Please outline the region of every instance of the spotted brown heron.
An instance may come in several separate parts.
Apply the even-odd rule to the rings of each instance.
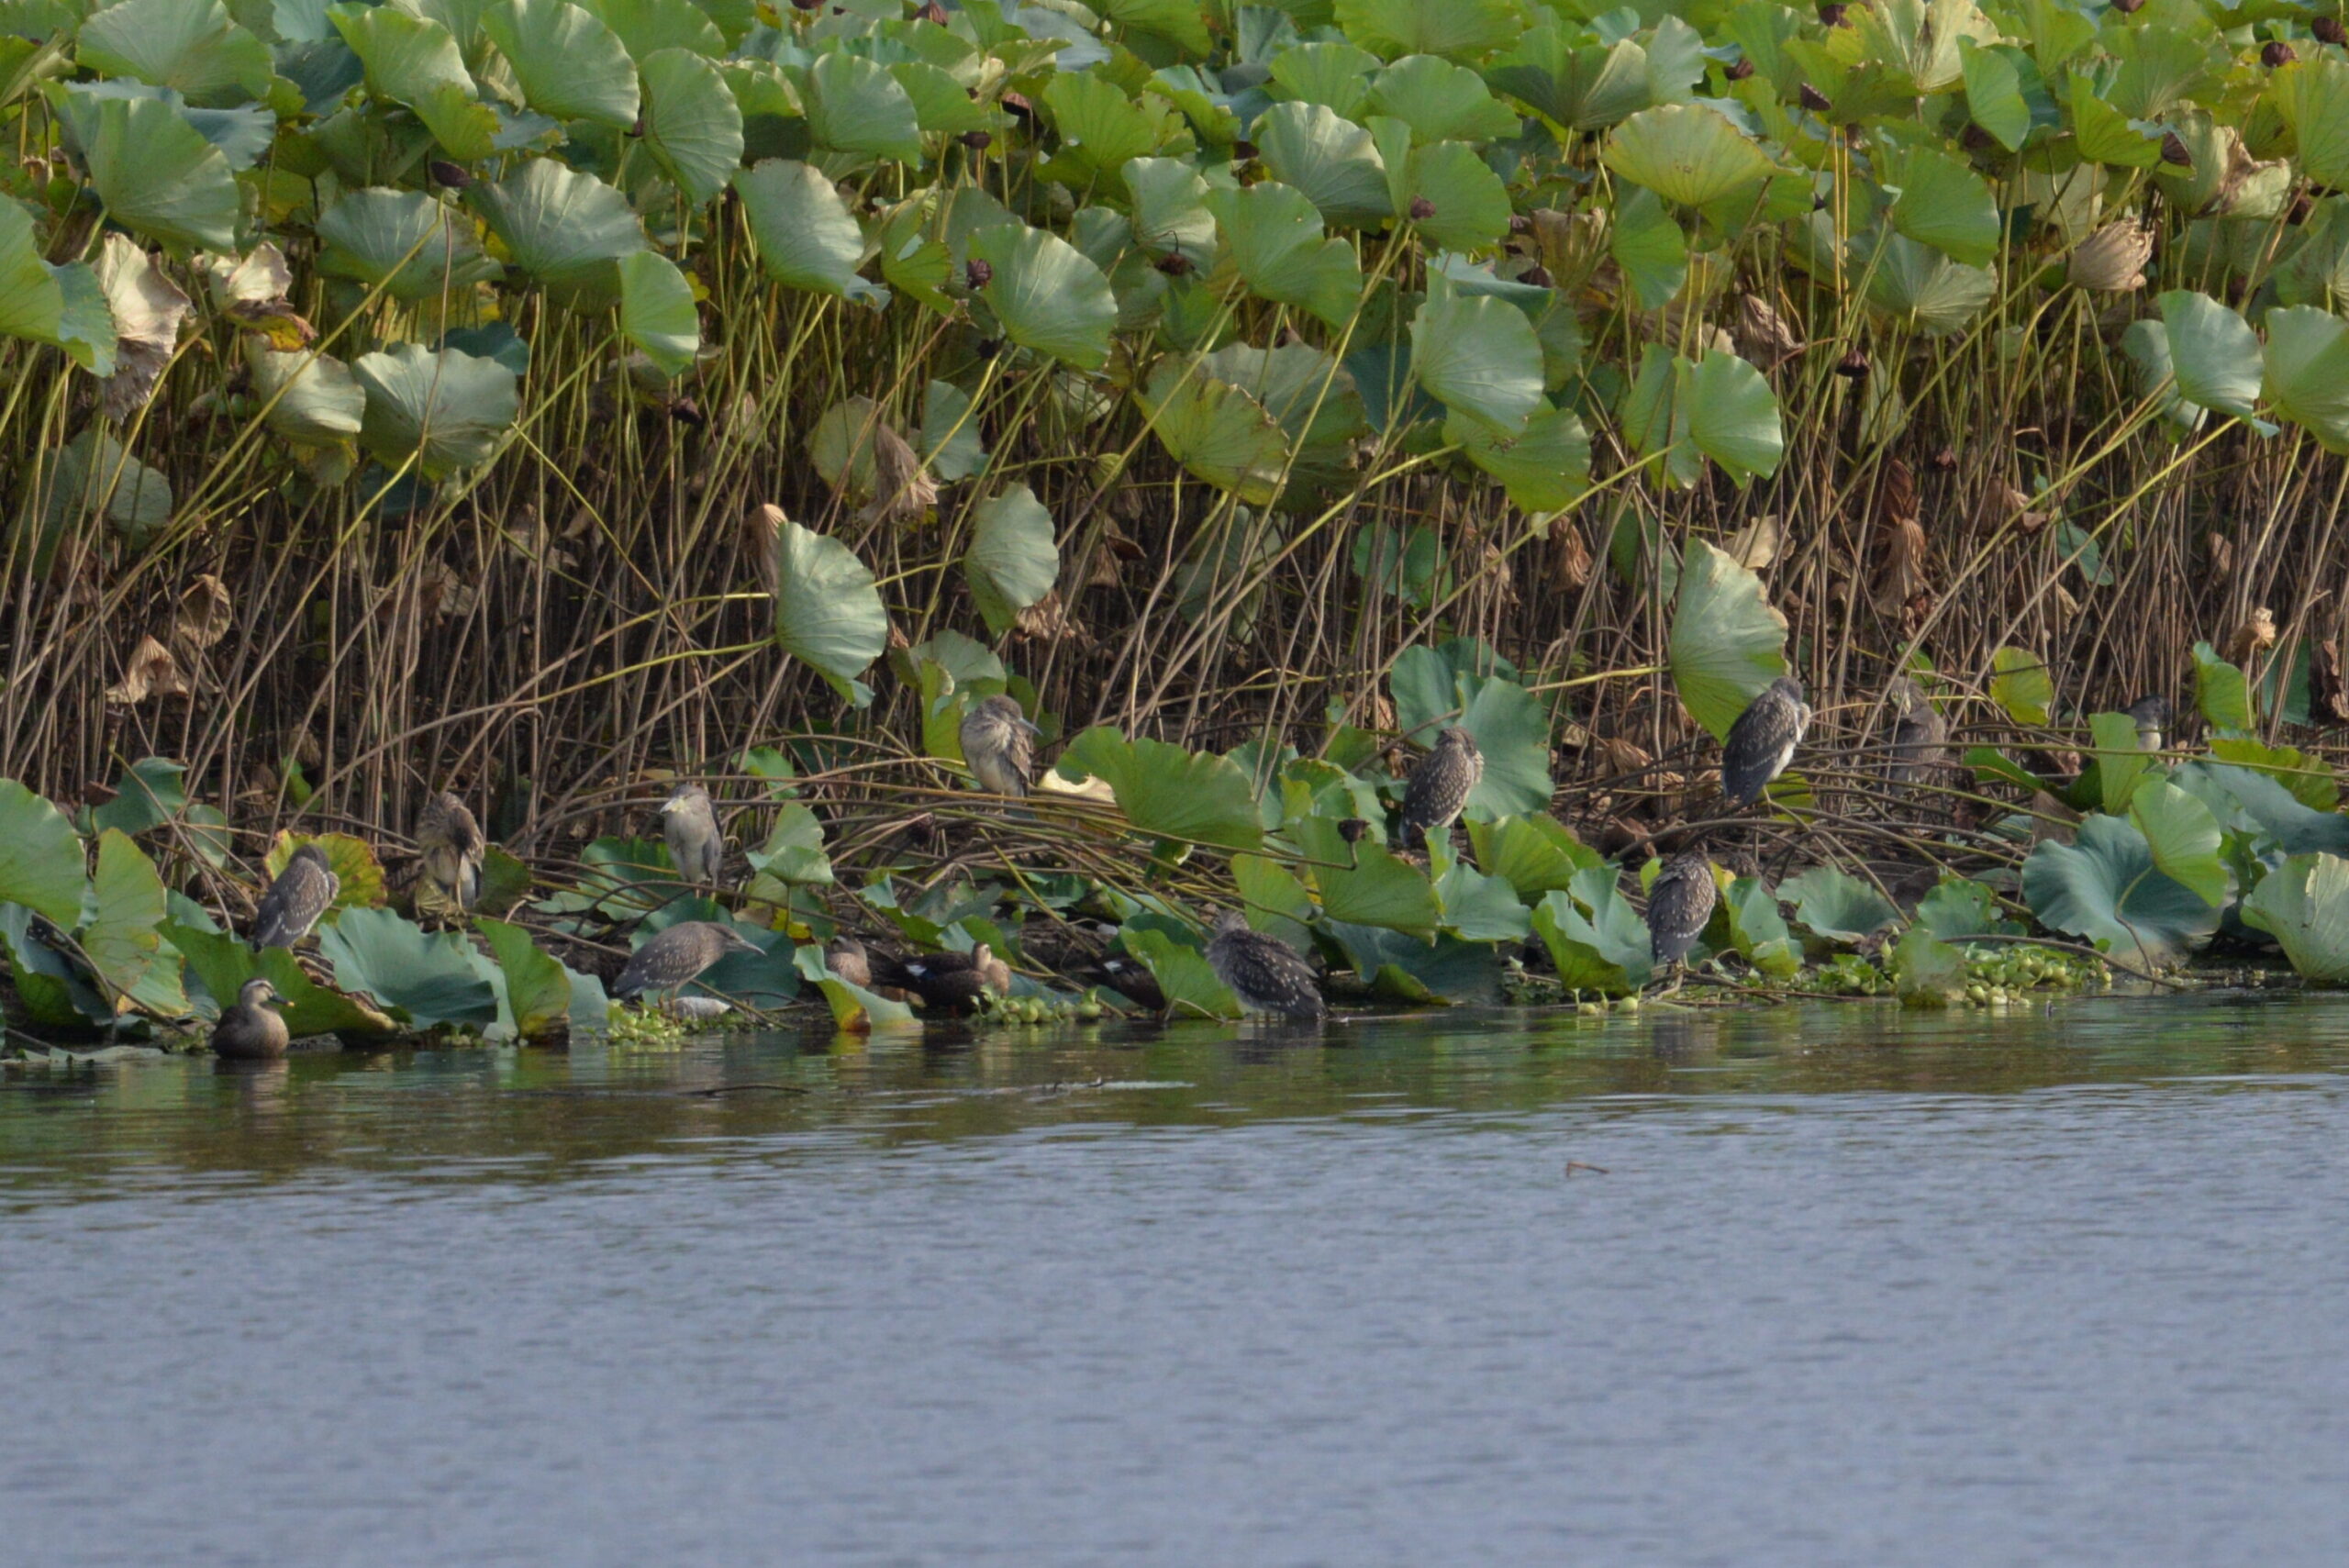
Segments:
[[[1779,677],[1756,696],[1733,723],[1723,743],[1721,764],[1722,793],[1731,809],[1741,809],[1759,798],[1769,783],[1778,777],[1789,764],[1813,715],[1799,682],[1790,677]]]
[[[1250,929],[1243,912],[1233,908],[1218,917],[1205,955],[1216,973],[1248,1010],[1302,1020],[1321,1019],[1327,1011],[1313,968],[1303,956],[1280,940]]]
[[[1028,793],[1033,768],[1033,748],[1038,728],[1024,716],[1018,703],[1008,695],[996,695],[982,699],[968,711],[960,727],[959,739],[965,761],[984,788],[996,795],[1023,798]]]
[[[233,1060],[266,1060],[284,1056],[290,1045],[290,1033],[284,1019],[272,1006],[284,1000],[269,979],[256,976],[242,984],[235,1005],[222,1012],[211,1033],[208,1045],[217,1056]]]
[[[624,999],[639,997],[648,991],[674,995],[730,953],[763,954],[763,951],[739,934],[731,926],[704,921],[684,921],[666,928],[637,948],[611,989],[613,995]]]
[[[444,791],[427,803],[419,817],[416,836],[423,859],[423,873],[434,888],[461,912],[471,907],[478,896],[481,867],[487,843],[475,818],[460,795]]]
[[[1484,762],[1475,740],[1464,727],[1450,726],[1440,731],[1434,747],[1414,767],[1408,777],[1400,824],[1400,838],[1405,848],[1422,847],[1429,833],[1446,833],[1453,820],[1457,818],[1482,776]]]
[[[678,875],[689,884],[722,886],[721,867],[724,845],[711,798],[704,786],[688,781],[676,785],[660,808],[664,840]]]
[[[253,939],[256,948],[292,948],[306,937],[339,895],[340,884],[323,848],[311,841],[298,848],[259,900]]]
[[[2163,749],[2165,730],[2169,728],[2171,711],[2167,700],[2159,695],[2149,695],[2141,697],[2125,710],[2135,725],[2140,749],[2148,751],[2157,751]]]
[[[1888,684],[1887,695],[1898,713],[1891,731],[1889,776],[1894,784],[1912,785],[1940,782],[1950,764],[1946,722],[1913,681],[1902,675]]]
[[[926,1011],[959,1015],[975,1011],[983,995],[1008,996],[1010,987],[1010,969],[983,942],[967,953],[947,951],[921,953],[907,960],[877,956],[872,960],[872,976],[877,984],[901,990],[919,1000]]]
[[[1708,856],[1702,850],[1690,850],[1675,856],[1660,869],[1650,889],[1646,920],[1651,938],[1652,959],[1657,965],[1678,966],[1695,947],[1712,915],[1718,900],[1718,890]]]

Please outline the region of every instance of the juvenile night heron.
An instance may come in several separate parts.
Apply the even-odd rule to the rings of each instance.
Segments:
[[[678,874],[689,884],[720,886],[724,844],[711,799],[705,787],[691,782],[677,784],[660,808],[664,840]]]
[[[967,953],[947,951],[924,953],[904,960],[879,958],[873,962],[873,978],[880,984],[905,991],[919,1000],[927,1011],[958,1015],[974,1011],[983,994],[1004,997],[1010,990],[1010,971],[983,942]]]
[[[1435,746],[1412,770],[1408,782],[1400,825],[1403,846],[1418,847],[1425,843],[1426,834],[1445,832],[1459,815],[1482,776],[1484,761],[1474,737],[1464,728],[1453,726],[1440,730]]]
[[[435,889],[461,912],[470,908],[478,896],[480,874],[486,841],[475,818],[461,796],[444,791],[427,804],[418,819],[416,840],[423,857],[423,873]]]
[[[972,707],[960,726],[959,738],[966,762],[984,788],[998,795],[1023,798],[1028,793],[1033,767],[1033,744],[1038,727],[1026,718],[1017,702],[1006,695],[986,696]]]
[[[1690,850],[1675,856],[1661,868],[1651,887],[1646,916],[1653,960],[1659,965],[1679,965],[1695,946],[1711,917],[1718,900],[1718,892],[1708,856],[1700,850]]]
[[[1731,809],[1742,808],[1760,797],[1767,784],[1787,769],[1812,716],[1800,683],[1789,676],[1774,680],[1734,721],[1723,744],[1721,765],[1722,792]]]
[[[1891,730],[1889,775],[1895,784],[1913,785],[1941,781],[1949,763],[1946,722],[1914,682],[1904,676],[1896,678],[1887,688],[1887,695],[1898,714]]]
[[[863,943],[856,938],[844,933],[836,937],[826,948],[826,966],[830,973],[841,980],[861,988],[871,989],[873,983],[869,955]]]
[[[2157,751],[2163,749],[2165,730],[2169,728],[2170,708],[2166,699],[2157,694],[2140,697],[2125,710],[2134,723],[2141,751]]]
[[[637,998],[648,991],[673,995],[731,952],[758,953],[763,952],[729,926],[713,922],[685,921],[665,928],[636,950],[612,987],[612,995],[623,999]]]
[[[241,985],[236,1004],[222,1012],[210,1035],[209,1045],[217,1056],[233,1060],[269,1060],[285,1055],[290,1043],[289,1028],[271,1005],[284,1000],[268,978],[253,977]]]
[[[292,948],[307,935],[339,894],[340,884],[324,851],[314,841],[298,848],[259,901],[253,937],[257,948]]]
[[[1212,969],[1248,1010],[1301,1020],[1319,1020],[1327,1013],[1311,964],[1285,942],[1250,929],[1241,910],[1225,911],[1215,922],[1205,953]]]

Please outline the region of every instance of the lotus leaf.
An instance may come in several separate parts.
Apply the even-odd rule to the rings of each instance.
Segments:
[[[1623,995],[1642,988],[1651,977],[1653,966],[1650,937],[1641,915],[1617,888],[1615,870],[1610,864],[1579,873],[1571,890],[1549,892],[1533,910],[1531,923],[1551,954],[1561,984],[1570,991]]]
[[[1205,843],[1234,850],[1257,850],[1263,830],[1248,775],[1226,757],[1190,753],[1174,745],[1147,738],[1129,739],[1108,728],[1093,728],[1079,734],[1063,753],[1061,772],[1071,777],[1097,776],[1109,784],[1122,811],[1137,831],[1158,838]]]
[[[363,65],[370,94],[408,106],[452,159],[473,161],[488,157],[495,150],[500,127],[496,110],[480,101],[459,42],[442,23],[387,6],[346,4],[330,6],[326,15]]]
[[[2325,450],[2337,455],[2349,454],[2349,324],[2316,307],[2302,306],[2268,311],[2264,384],[2266,396],[2279,412],[2303,428]]]
[[[1470,820],[1467,829],[1478,865],[1490,874],[1508,881],[1521,902],[1536,903],[1547,893],[1568,888],[1575,873],[1604,863],[1596,851],[1582,844],[1568,828],[1545,814],[1505,816],[1490,821]]]
[[[1962,993],[1965,979],[1965,957],[1959,950],[1941,940],[1922,925],[1911,926],[1893,947],[1891,957],[1896,992],[1906,1007],[1938,1007],[1947,1006],[1954,995]]]
[[[521,1039],[531,1040],[566,1033],[573,1019],[571,975],[564,966],[538,948],[525,929],[498,919],[478,918],[474,924],[491,947],[495,962],[490,966],[500,1006],[499,1023]]]
[[[497,0],[481,11],[481,25],[507,61],[529,106],[558,120],[591,122],[625,129],[636,122],[640,106],[636,69],[618,36],[592,13],[565,0]]]
[[[2263,361],[2260,345],[2249,324],[2234,310],[2204,294],[2176,289],[2159,297],[2170,362],[2179,395],[2192,404],[2253,421],[2262,383]]]
[[[2208,641],[2198,641],[2192,650],[2195,662],[2197,706],[2206,721],[2222,734],[2242,735],[2251,730],[2255,721],[2248,684],[2242,670],[2223,660]]]
[[[1442,4],[1427,4],[1420,0],[1333,0],[1332,17],[1350,40],[1391,60],[1405,55],[1476,56],[1509,43],[1522,26],[1518,7],[1508,0],[1442,0]]]
[[[273,838],[262,867],[266,876],[273,880],[283,873],[297,849],[313,844],[324,853],[340,885],[329,908],[339,911],[346,908],[380,906],[385,902],[387,882],[371,846],[362,838],[339,833],[296,836],[283,829]]]
[[[1323,237],[1321,217],[1301,192],[1275,181],[1241,189],[1208,192],[1204,201],[1220,227],[1236,272],[1252,293],[1275,303],[1294,306],[1340,328],[1352,317],[1363,288],[1362,275],[1353,247],[1343,240]]]
[[[457,221],[458,215],[422,192],[364,189],[345,193],[325,209],[318,221],[318,236],[326,247],[319,256],[320,269],[331,275],[355,278],[368,284],[384,284],[392,297],[412,301],[461,291],[500,273],[499,264],[480,254],[470,223]]]
[[[1988,695],[2016,723],[2038,727],[2048,725],[2056,693],[2044,660],[2028,651],[2009,645],[1995,651]]]
[[[1683,564],[1668,651],[1669,670],[1683,706],[1717,739],[1725,738],[1730,727],[1764,688],[1786,671],[1782,651],[1787,632],[1786,618],[1767,603],[1759,576],[1706,540],[1691,539]]]
[[[696,50],[672,47],[640,57],[645,144],[690,202],[699,206],[724,190],[740,163],[745,147],[742,110],[718,69]]]
[[[93,13],[82,26],[75,52],[80,64],[107,75],[126,75],[184,94],[191,104],[216,106],[247,102],[266,95],[274,70],[270,50],[259,38],[234,23],[219,0],[121,0],[118,4]]]
[[[692,367],[700,346],[699,320],[692,286],[675,264],[656,251],[643,250],[621,258],[618,264],[621,333],[663,376],[675,377]]]
[[[168,104],[157,98],[100,97],[49,84],[49,103],[72,133],[108,219],[133,232],[181,250],[200,247],[218,251],[233,250],[240,202],[234,174],[225,155]]]
[[[856,678],[887,648],[889,617],[871,573],[846,544],[786,519],[781,524],[776,539],[775,635],[782,649],[815,668],[844,697],[862,708],[870,702],[870,691]]]
[[[807,70],[803,89],[809,128],[818,145],[844,152],[885,158],[917,165],[924,158],[919,119],[910,95],[885,68],[865,58],[841,51],[820,55]]]
[[[361,440],[379,459],[396,465],[414,455],[422,474],[434,479],[494,458],[514,421],[519,406],[518,378],[507,365],[448,348],[434,354],[415,343],[398,343],[387,350],[362,356],[353,368],[368,396]]]
[[[1308,862],[1301,868],[1319,892],[1322,910],[1333,920],[1406,932],[1424,940],[1432,939],[1444,917],[1438,895],[1427,876],[1381,846],[1366,840],[1350,845],[1344,840],[1334,819],[1312,816],[1294,823],[1291,829]]]
[[[1715,202],[1759,182],[1776,171],[1766,154],[1725,117],[1709,106],[1667,103],[1635,113],[1610,132],[1601,159],[1612,172],[1671,202],[1691,206]]]
[[[1522,313],[1498,298],[1455,296],[1427,301],[1410,322],[1413,374],[1421,389],[1456,413],[1507,436],[1523,432],[1531,417],[1544,406],[1542,345]]]
[[[1778,887],[1778,897],[1794,905],[1796,922],[1828,941],[1853,946],[1899,921],[1899,911],[1873,886],[1834,868],[1819,866],[1787,881]]]
[[[1784,919],[1775,893],[1761,878],[1749,876],[1735,879],[1722,895],[1718,908],[1727,944],[1765,976],[1781,981],[1792,979],[1802,968],[1802,951]]]
[[[19,203],[0,203],[0,334],[62,348],[80,367],[99,375],[114,373],[117,337],[114,318],[93,272],[85,264],[54,267],[42,259],[30,216]]]
[[[2128,803],[2128,818],[2145,839],[2154,865],[2164,874],[2198,894],[2207,904],[2221,907],[2227,899],[2231,881],[2221,858],[2221,832],[2212,813],[2199,798],[2175,784],[2156,777],[2148,777],[2135,786]]]
[[[2221,915],[2198,893],[2160,872],[2144,834],[2130,821],[2094,813],[2081,821],[2073,845],[2048,840],[2034,850],[2023,867],[2023,893],[2035,917],[2048,929],[2081,937],[2134,964],[2157,968],[2175,963],[2215,931]]]
[[[469,194],[516,266],[535,278],[558,301],[589,312],[607,307],[619,294],[617,261],[647,247],[642,227],[624,195],[593,176],[544,159],[528,161],[496,184],[476,184]]]
[[[361,1040],[384,1037],[398,1031],[394,1020],[377,1008],[315,982],[290,951],[274,947],[256,953],[233,936],[175,920],[162,926],[162,935],[184,960],[186,971],[201,988],[209,1006],[202,1009],[214,1016],[234,1001],[244,982],[258,976],[268,978],[285,1003],[279,1010],[294,1038],[330,1033]]]
[[[974,507],[972,541],[963,562],[973,597],[992,632],[999,637],[1016,623],[1019,612],[1042,601],[1052,590],[1060,567],[1052,517],[1027,486],[1021,484]]]
[[[1179,941],[1163,931],[1130,923],[1125,926],[1119,939],[1124,949],[1149,970],[1167,1000],[1169,1015],[1230,1019],[1243,1016],[1239,1000],[1217,975],[1199,949]]]
[[[1260,116],[1252,133],[1272,178],[1302,193],[1331,225],[1364,228],[1394,215],[1385,163],[1368,130],[1323,106],[1291,102],[1275,105]]]
[[[1279,494],[1289,454],[1282,430],[1264,406],[1246,392],[1205,373],[1201,364],[1171,359],[1163,361],[1138,398],[1148,414],[1152,429],[1171,454],[1196,476],[1254,506],[1269,506]]]
[[[2277,938],[2298,973],[2310,982],[2330,986],[2349,983],[2349,861],[2330,853],[2294,855],[2264,877],[2241,906],[2244,922]]]
[[[1005,225],[979,230],[969,241],[971,257],[988,262],[992,274],[982,293],[1010,340],[1085,372],[1098,371],[1108,361],[1109,338],[1117,318],[1117,305],[1107,278],[1083,253],[1059,237],[1022,225]]]
[[[616,34],[641,70],[649,68],[652,56],[670,50],[681,50],[714,61],[725,56],[730,46],[729,39],[709,13],[692,0],[583,0],[584,6]]]
[[[429,934],[386,907],[350,909],[319,935],[320,954],[332,965],[338,988],[347,993],[371,995],[393,1017],[423,1030],[451,1025],[486,1029],[500,1022],[497,989],[480,972],[473,950],[455,932]]]
[[[1946,875],[1918,904],[1915,913],[1917,927],[1947,942],[1960,942],[1967,937],[2021,934],[2021,927],[2000,915],[1996,893],[1984,884],[1966,878]]]

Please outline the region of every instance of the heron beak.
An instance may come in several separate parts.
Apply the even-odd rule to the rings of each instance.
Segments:
[[[663,802],[659,808],[659,814],[666,815],[677,809],[680,803],[676,797],[671,797]]]
[[[1014,721],[1021,728],[1035,735],[1041,736],[1041,728],[1036,724],[1023,717]]]

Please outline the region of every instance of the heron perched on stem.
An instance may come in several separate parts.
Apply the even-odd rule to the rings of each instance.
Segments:
[[[729,926],[714,922],[685,921],[667,927],[637,948],[612,988],[612,995],[624,999],[639,997],[647,992],[664,993],[671,997],[731,952],[761,954],[764,951]]]
[[[1891,730],[1889,776],[1895,784],[1914,785],[1937,782],[1949,765],[1946,722],[1914,682],[1903,675],[1889,684],[1887,695],[1898,713]]]
[[[340,894],[340,883],[324,850],[314,841],[298,848],[259,900],[253,939],[258,948],[292,948],[306,936]]]
[[[922,953],[909,959],[877,958],[872,964],[872,978],[880,984],[901,990],[918,999],[926,1010],[958,1015],[974,1011],[983,995],[1008,996],[1011,985],[1009,966],[994,955],[988,945],[981,942],[966,954],[950,951]]]
[[[1711,917],[1718,902],[1718,889],[1708,855],[1701,850],[1690,850],[1675,856],[1660,869],[1650,889],[1646,920],[1651,937],[1651,954],[1654,963],[1677,969],[1696,945]]]
[[[1319,1020],[1327,1011],[1312,965],[1285,942],[1249,928],[1243,912],[1233,908],[1218,917],[1205,955],[1216,973],[1248,1010],[1301,1020]]]
[[[266,1060],[284,1056],[290,1045],[290,1032],[284,1020],[272,1005],[284,1000],[268,978],[257,976],[242,984],[235,1005],[222,1012],[211,1033],[208,1043],[217,1056],[234,1060]]]
[[[664,840],[678,874],[689,884],[720,886],[724,844],[710,795],[699,783],[678,783],[660,808]]]
[[[1790,677],[1779,677],[1756,696],[1733,723],[1722,745],[1721,790],[1731,808],[1742,808],[1760,797],[1769,783],[1780,775],[1789,764],[1813,715],[1800,683]]]
[[[481,867],[487,845],[478,823],[461,796],[444,791],[427,803],[419,817],[415,839],[422,854],[424,876],[441,896],[462,912],[470,908],[478,896]]]
[[[2125,710],[2135,725],[2140,749],[2146,751],[2158,751],[2163,749],[2165,730],[2169,728],[2171,713],[2168,702],[2160,695],[2149,695],[2141,697]]]
[[[1023,798],[1028,793],[1033,769],[1034,740],[1039,728],[1024,716],[1018,703],[1008,695],[996,695],[983,698],[969,710],[960,727],[959,739],[965,761],[984,788],[996,795]]]
[[[1464,728],[1453,725],[1440,731],[1434,747],[1414,767],[1408,778],[1400,825],[1403,846],[1418,847],[1425,843],[1427,834],[1446,832],[1461,812],[1482,776],[1484,761],[1475,738]]]

